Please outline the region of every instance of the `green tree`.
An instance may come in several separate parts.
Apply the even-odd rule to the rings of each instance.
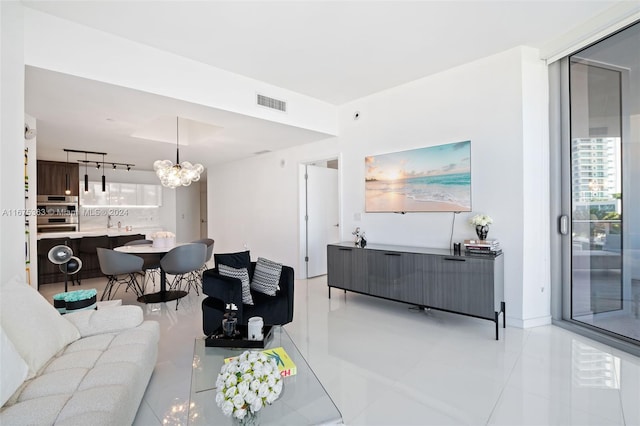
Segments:
[[[612,234],[620,234],[621,232],[621,222],[622,218],[620,213],[615,212],[608,212],[610,213],[606,213],[603,217],[603,220],[617,221],[617,223],[613,223],[609,224],[609,233]]]

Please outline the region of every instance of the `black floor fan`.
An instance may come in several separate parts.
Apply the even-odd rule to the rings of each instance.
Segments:
[[[54,264],[58,264],[61,272],[64,273],[64,291],[68,292],[68,278],[71,274],[73,286],[75,283],[73,282],[75,274],[79,272],[82,267],[82,261],[77,257],[73,255],[73,250],[66,244],[64,245],[58,245],[51,248],[48,253],[48,259]],[[78,286],[80,283],[78,280]]]

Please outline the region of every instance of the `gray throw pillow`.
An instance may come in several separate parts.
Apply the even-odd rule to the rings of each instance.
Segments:
[[[253,305],[254,303],[250,291],[250,283],[249,276],[247,268],[242,268],[238,269],[228,266],[219,263],[218,268],[220,275],[228,277],[240,279],[242,284],[242,298],[244,304]]]
[[[278,286],[282,269],[282,264],[278,263],[259,257],[256,263],[253,278],[251,282],[251,289],[255,291],[263,293],[270,296],[275,296]]]

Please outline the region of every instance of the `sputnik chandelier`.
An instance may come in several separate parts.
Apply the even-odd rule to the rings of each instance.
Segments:
[[[173,188],[180,186],[188,186],[193,182],[200,180],[200,174],[204,172],[204,167],[200,164],[193,164],[187,161],[180,163],[179,156],[179,117],[177,117],[176,124],[176,163],[174,164],[169,160],[158,160],[154,162],[154,170],[160,179],[162,185],[166,187]]]

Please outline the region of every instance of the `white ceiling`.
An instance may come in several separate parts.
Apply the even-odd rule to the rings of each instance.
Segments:
[[[327,138],[325,134],[263,120],[170,98],[33,67],[27,66],[25,72],[25,98],[26,112],[37,119],[37,159],[66,161],[65,148],[102,152],[107,152],[106,162],[133,163],[140,170],[152,170],[154,160],[167,159],[175,162],[177,137],[176,131],[177,117],[180,116],[180,159],[201,163],[206,166],[248,157],[262,151],[274,151]]]
[[[135,41],[339,105],[352,100],[520,45],[542,47],[619,1],[476,1],[311,1],[253,1],[22,1],[26,6]],[[258,151],[271,150],[321,139],[327,135],[292,128],[123,88],[115,91],[104,84],[28,67],[26,74],[26,111],[38,119],[38,158],[61,159],[61,147],[88,149],[90,143],[109,146],[108,152],[123,148],[127,158],[136,159],[150,169],[149,142],[129,136],[151,121],[162,121],[188,114],[191,119],[223,128],[211,140],[188,148],[206,164],[246,157]],[[115,121],[105,122],[104,111],[109,111]],[[166,148],[154,148],[153,158]]]

